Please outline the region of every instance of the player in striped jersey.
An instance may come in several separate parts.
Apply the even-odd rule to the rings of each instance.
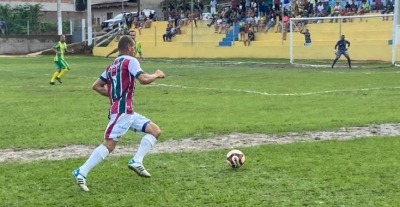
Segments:
[[[132,38],[135,43],[134,52],[133,57],[136,57],[137,54],[139,54],[139,58],[142,59],[144,59],[142,51],[141,43],[135,39],[136,37],[136,32],[134,30],[130,30],[129,34]],[[104,57],[108,58],[111,55],[117,52],[118,52],[118,48],[116,48]]]
[[[161,134],[160,128],[150,120],[134,111],[133,104],[136,80],[141,84],[149,84],[159,78],[164,78],[165,76],[161,70],[157,70],[154,74],[148,74],[144,72],[136,58],[132,57],[135,45],[133,39],[128,36],[123,36],[118,42],[119,55],[94,83],[92,88],[100,94],[108,97],[110,101],[109,118],[109,122],[104,134],[104,142],[94,150],[88,160],[80,167],[72,172],[76,182],[83,191],[90,191],[86,185],[86,177],[90,170],[108,156],[115,148],[119,139],[124,136],[128,130],[139,131],[146,133],[142,139],[136,154],[128,163],[128,167],[140,176],[149,178],[151,176],[143,166],[143,158],[151,149]]]

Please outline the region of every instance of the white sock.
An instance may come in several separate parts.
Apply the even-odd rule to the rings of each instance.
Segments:
[[[109,152],[107,148],[102,144],[101,144],[94,150],[88,160],[79,168],[82,175],[86,177],[90,170],[98,164],[109,155]]]
[[[150,134],[146,134],[142,139],[137,152],[135,156],[133,158],[134,161],[138,163],[143,163],[143,159],[146,154],[150,151],[152,147],[155,143],[157,140],[154,136]]]

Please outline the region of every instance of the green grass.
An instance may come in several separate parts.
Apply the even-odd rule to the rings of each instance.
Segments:
[[[234,206],[349,206],[354,207],[381,206],[398,206],[400,199],[398,195],[400,178],[400,165],[398,161],[400,144],[400,138],[371,138],[348,141],[333,141],[298,143],[283,145],[271,145],[240,149],[248,156],[245,165],[237,170],[229,169],[224,160],[227,150],[204,152],[148,155],[146,159],[147,167],[153,177],[149,179],[140,178],[125,166],[130,157],[108,159],[99,165],[89,174],[88,184],[92,191],[85,193],[80,191],[69,174],[71,170],[81,164],[85,159],[38,162],[27,164],[0,164],[0,183],[1,206],[119,206]]]
[[[400,144],[398,137],[337,141],[309,142],[241,148],[246,155],[246,164],[238,170],[229,169],[224,160],[228,150],[200,152],[146,155],[145,163],[153,178],[143,179],[127,169],[126,164],[131,157],[110,157],[91,171],[88,178],[90,192],[82,193],[74,183],[70,172],[84,162],[86,158],[26,163],[0,163],[0,207],[29,206],[53,207],[62,206],[124,207],[129,206],[250,206],[337,206],[366,207],[371,206],[390,207],[399,205],[400,165],[398,161]],[[309,69],[288,67],[280,64],[264,64],[265,62],[282,63],[282,60],[261,60],[247,59],[218,61],[242,61],[240,65],[223,65],[177,60],[152,59],[142,62],[142,68],[149,73],[161,68],[167,74],[167,78],[156,82],[160,84],[185,86],[190,88],[137,86],[135,109],[161,126],[163,133],[161,140],[178,139],[187,137],[208,138],[213,135],[233,132],[260,133],[279,133],[295,131],[333,129],[344,126],[358,126],[373,123],[399,122],[398,91],[400,74],[396,69],[380,63],[359,63],[363,69]],[[100,144],[107,121],[108,100],[91,90],[91,85],[111,60],[92,57],[68,57],[72,69],[63,79],[65,83],[54,86],[47,85],[53,71],[52,56],[37,58],[0,58],[0,127],[1,131],[0,148],[49,148],[72,144]],[[125,145],[137,144],[138,136],[131,133],[119,143]],[[310,95],[281,96],[277,94],[314,93]],[[263,92],[276,95],[264,95],[245,91]],[[357,90],[355,89],[376,88],[373,90]]]
[[[191,137],[206,138],[216,134],[223,134],[232,132],[263,133],[276,133],[294,131],[333,129],[343,126],[355,126],[372,123],[399,122],[398,89],[391,88],[399,86],[400,73],[392,73],[398,70],[393,68],[375,69],[315,69],[281,68],[283,65],[269,66],[247,64],[226,66],[194,63],[183,59],[176,64],[163,62],[156,60],[142,61],[142,68],[150,73],[161,68],[168,75],[166,79],[160,80],[156,83],[187,86],[195,88],[152,87],[138,86],[135,101],[136,111],[150,118],[164,130],[161,140]],[[72,69],[63,79],[65,83],[54,86],[47,85],[54,70],[51,55],[38,58],[0,58],[0,105],[2,109],[0,113],[2,134],[0,141],[0,148],[45,148],[62,146],[68,144],[96,144],[102,141],[103,132],[107,123],[108,99],[97,94],[91,89],[91,85],[111,60],[102,58],[88,57],[68,57]],[[363,91],[344,91],[303,96],[269,96],[242,92],[249,91],[267,92],[275,94],[320,92],[334,90],[351,90],[364,88],[384,88],[379,90]],[[131,144],[136,141],[127,138],[122,140],[121,144]],[[213,90],[197,89],[198,88],[213,88]]]

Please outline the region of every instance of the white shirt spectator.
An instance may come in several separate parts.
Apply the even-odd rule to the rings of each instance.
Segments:
[[[248,17],[246,20],[247,25],[248,24],[251,24],[253,20],[253,18],[252,17]]]
[[[341,6],[340,5],[336,5],[334,8],[335,13],[336,12],[341,11]]]
[[[318,11],[321,12],[324,10],[324,6],[322,5],[318,5],[317,8]]]
[[[257,16],[255,17],[254,18],[255,24],[258,24],[258,21],[261,19]]]
[[[251,2],[251,7],[253,8],[257,8],[257,3],[255,2]]]
[[[211,14],[215,14],[216,13],[216,9],[217,1],[216,0],[212,0],[210,3],[210,12]]]

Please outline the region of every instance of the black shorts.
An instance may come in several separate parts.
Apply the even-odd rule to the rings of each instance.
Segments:
[[[245,32],[245,28],[244,27],[240,27],[239,30],[239,32]]]

